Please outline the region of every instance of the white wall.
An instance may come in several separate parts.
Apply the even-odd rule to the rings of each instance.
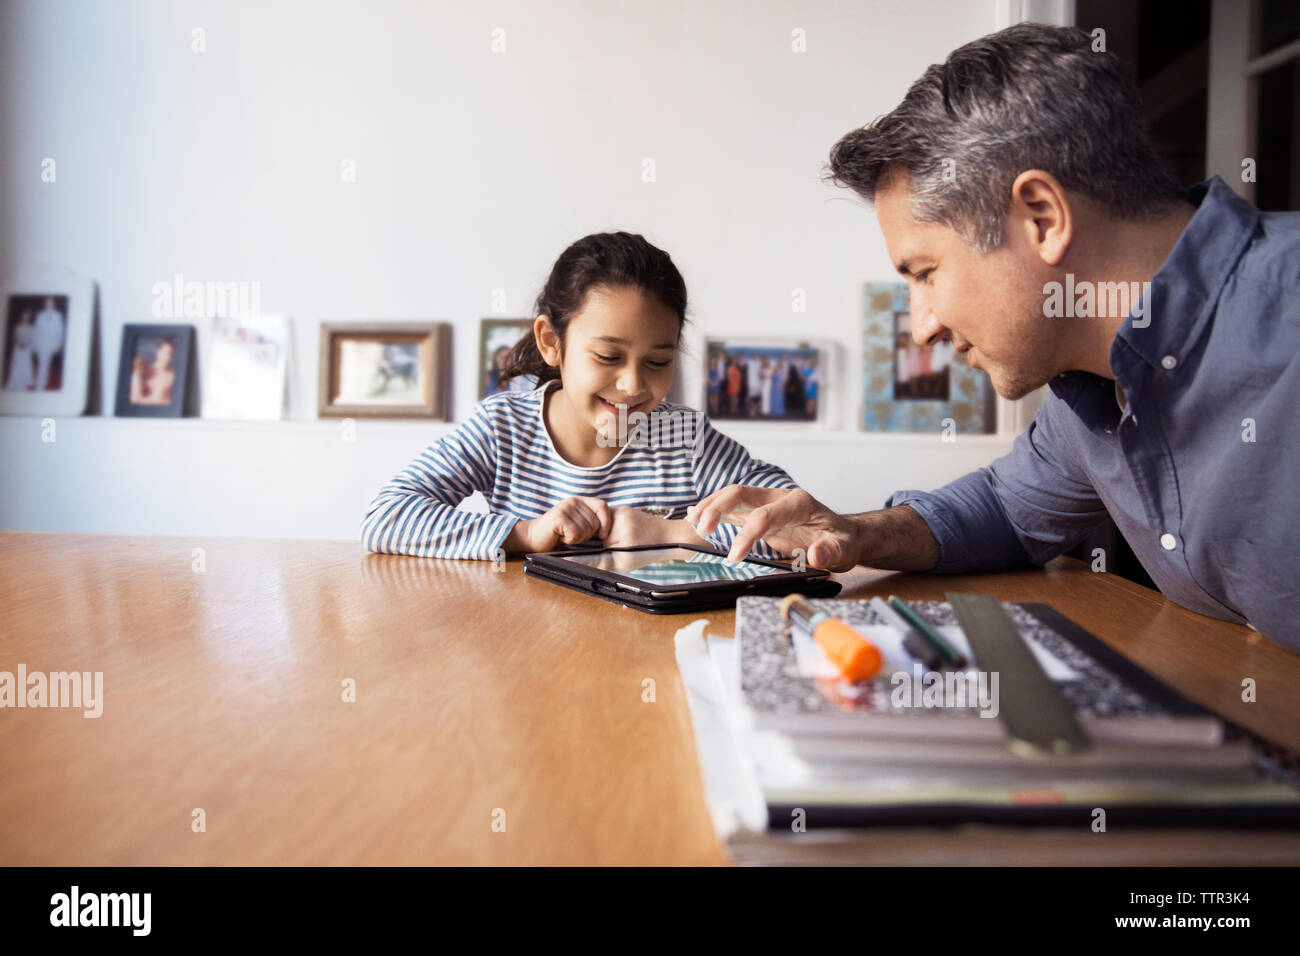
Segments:
[[[123,418],[58,420],[55,442],[43,442],[39,418],[0,418],[0,446],[5,449],[5,485],[0,501],[0,528],[148,534],[356,539],[364,507],[379,487],[431,440],[451,426],[361,421],[353,442],[343,442],[337,422],[239,423]],[[780,462],[804,487],[839,511],[858,511],[878,507],[898,487],[928,487],[954,478],[994,458],[1009,442],[989,435],[946,444],[936,437],[915,435],[873,436],[808,432],[779,435],[752,427],[727,429],[760,457]]]
[[[731,429],[839,508],[875,508],[896,487],[932,487],[1006,450],[1009,438],[967,439],[941,447],[936,438],[855,435],[862,283],[894,278],[874,217],[861,203],[818,179],[830,145],[843,133],[891,109],[928,63],[1007,21],[1007,0],[611,2],[383,3],[18,0],[0,6],[0,274],[52,259],[95,278],[100,290],[104,408],[112,409],[121,324],[151,320],[152,285],[181,272],[187,280],[260,282],[262,310],[290,315],[296,325],[298,374],[289,416],[305,420],[315,416],[317,325],[320,321],[442,319],[454,323],[453,416],[463,420],[475,402],[478,319],[491,313],[492,290],[505,289],[509,314],[525,314],[556,255],[574,238],[601,229],[637,230],[669,251],[684,273],[693,302],[688,347],[698,359],[701,335],[815,336],[837,342],[845,363],[838,412],[828,432]],[[368,494],[446,427],[428,424],[365,424],[356,443],[341,442],[336,422],[263,424],[88,419],[61,422],[56,448],[42,447],[35,418],[0,423],[5,472],[0,527],[152,533],[352,537]],[[678,396],[698,402],[699,375],[686,356]],[[791,313],[791,289],[807,290],[808,313]],[[57,159],[57,183],[39,179],[44,157]],[[356,159],[358,183],[341,182],[342,159]],[[191,52],[192,29],[206,30],[206,53]],[[790,49],[795,28],[806,31],[807,53]],[[492,30],[505,30],[506,52],[492,53]],[[645,158],[655,160],[656,182],[641,179]]]

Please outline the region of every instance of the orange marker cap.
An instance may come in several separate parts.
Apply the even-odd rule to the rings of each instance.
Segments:
[[[883,663],[883,658],[879,649],[846,623],[838,619],[830,618],[820,622],[813,631],[813,638],[847,681],[859,681],[871,679],[879,672]]]

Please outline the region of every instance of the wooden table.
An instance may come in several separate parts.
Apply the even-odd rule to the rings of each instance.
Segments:
[[[0,671],[103,671],[103,716],[91,720],[75,709],[0,709],[0,864],[120,865],[221,864],[720,864],[728,861],[710,826],[672,640],[675,629],[702,615],[729,634],[735,612],[654,617],[524,577],[518,560],[504,566],[368,554],[355,543],[3,532],[0,540]],[[1043,570],[946,579],[863,571],[843,576],[848,597],[893,591],[905,597],[941,599],[945,589],[986,590],[1006,600],[1044,600],[1196,700],[1267,737],[1300,749],[1300,659],[1247,630],[1183,611],[1155,593],[1059,558]],[[1257,704],[1240,701],[1245,676],[1257,681]],[[192,830],[196,807],[205,813],[206,831]],[[355,681],[355,703],[343,700],[346,680]],[[647,679],[654,681],[654,702],[643,701]]]

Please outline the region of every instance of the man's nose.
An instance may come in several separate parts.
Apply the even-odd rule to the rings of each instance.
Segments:
[[[919,312],[914,312],[914,319],[912,323],[912,336],[915,343],[922,347],[934,345],[941,340],[946,331],[933,312],[927,309]],[[915,318],[919,313],[920,319]]]

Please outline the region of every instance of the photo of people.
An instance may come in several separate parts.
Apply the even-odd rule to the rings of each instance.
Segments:
[[[9,297],[5,328],[5,347],[3,365],[3,389],[7,391],[59,391],[63,386],[63,359],[66,340],[68,297],[59,295],[15,295]]]
[[[289,320],[281,316],[260,316],[255,318],[224,318],[213,320],[212,333],[208,340],[204,387],[202,391],[203,417],[233,419],[278,419],[284,414],[288,359],[291,337]]]
[[[173,338],[158,336],[141,336],[136,339],[131,368],[129,402],[133,405],[151,405],[166,406],[171,404],[175,377],[175,364],[176,344]]]
[[[909,312],[896,312],[894,316],[894,359],[893,396],[895,400],[927,400],[948,401],[950,396],[950,378],[949,371],[953,350],[951,342],[943,340],[933,346],[919,347],[912,338]]]
[[[335,401],[341,404],[389,404],[406,405],[423,402],[428,385],[421,358],[421,344],[417,341],[381,341],[358,338],[342,338],[338,344],[339,352],[337,386]]]
[[[522,336],[531,332],[533,319],[516,319],[482,319],[480,331],[480,364],[479,385],[480,399],[502,390],[498,382],[509,352]],[[528,391],[535,385],[532,376],[520,376],[508,382],[505,391]]]
[[[746,346],[710,342],[707,349],[707,410],[711,418],[724,419],[803,421],[817,420],[820,389],[823,372],[820,349],[808,347]]]

